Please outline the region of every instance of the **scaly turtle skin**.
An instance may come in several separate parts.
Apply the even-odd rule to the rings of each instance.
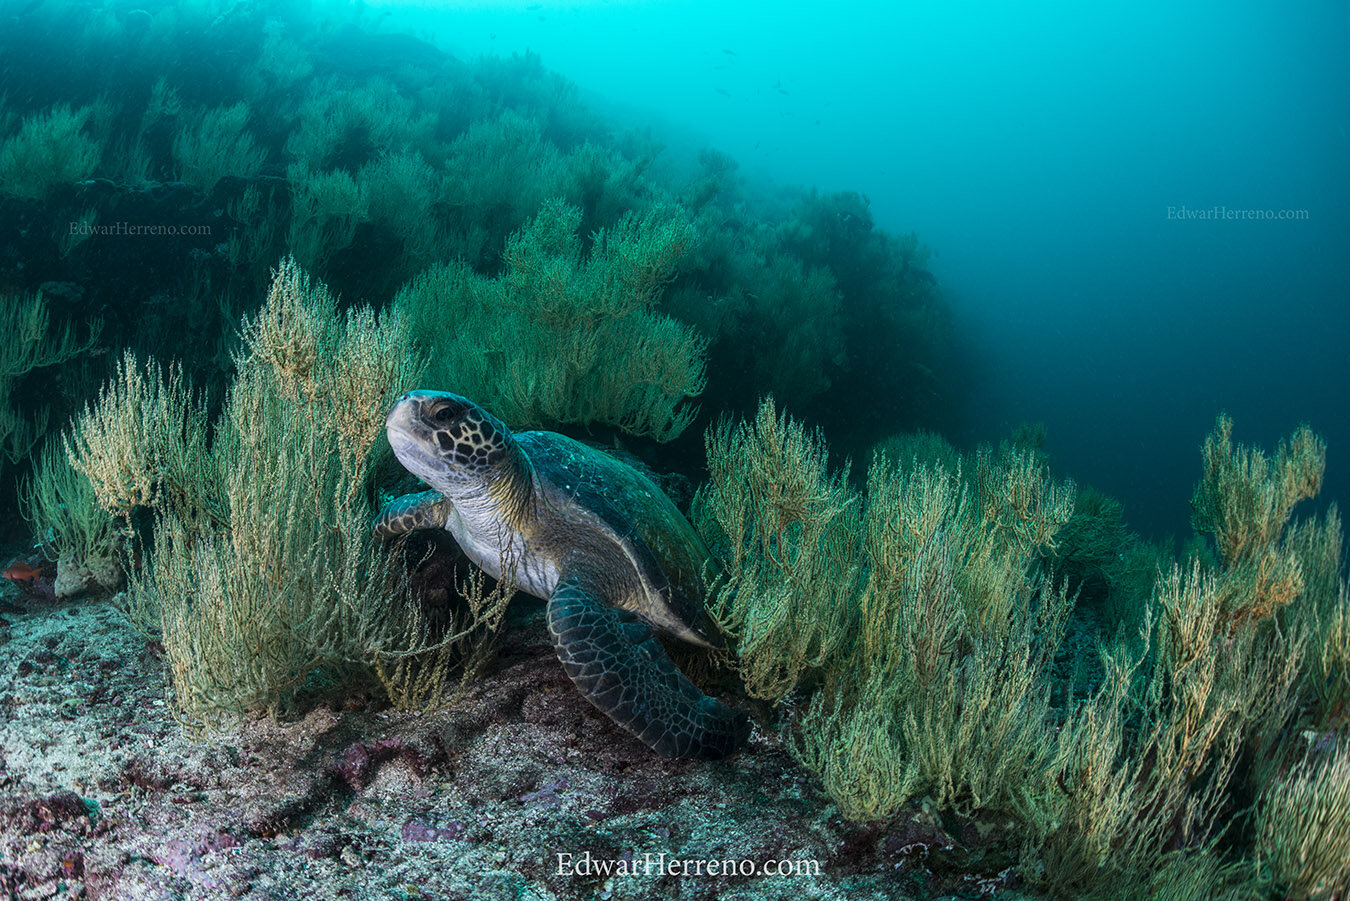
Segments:
[[[693,528],[668,497],[646,477],[601,452],[559,434],[539,430],[513,434],[503,423],[463,397],[443,392],[417,391],[401,396],[387,416],[387,435],[398,460],[434,490],[393,500],[376,520],[376,533],[385,539],[415,529],[442,528],[451,533],[469,558],[496,579],[506,564],[517,587],[548,601],[547,618],[551,639],[567,674],[590,702],[663,756],[718,758],[734,752],[749,735],[745,713],[703,694],[674,666],[653,634],[653,628],[699,646],[712,647],[702,600],[702,573],[709,554]]]

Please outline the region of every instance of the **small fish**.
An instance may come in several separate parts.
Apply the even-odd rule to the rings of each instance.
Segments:
[[[41,577],[41,572],[24,562],[17,560],[0,574],[1,577],[13,582],[29,583]]]
[[[724,48],[721,52],[727,55],[733,57],[738,56],[733,50]]]
[[[717,93],[729,97],[732,95],[727,89],[719,87],[715,89]]]

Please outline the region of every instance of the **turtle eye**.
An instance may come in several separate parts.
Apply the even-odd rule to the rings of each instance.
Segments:
[[[450,406],[443,404],[433,411],[430,418],[436,423],[441,425],[448,424],[453,418],[453,412]]]

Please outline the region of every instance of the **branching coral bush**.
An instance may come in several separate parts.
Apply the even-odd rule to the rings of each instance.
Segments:
[[[711,485],[700,491],[693,505],[694,521],[724,559],[726,576],[711,592],[713,612],[738,639],[737,651],[745,687],[754,697],[776,700],[790,692],[810,670],[818,670],[850,644],[857,621],[856,597],[861,579],[861,500],[847,486],[847,468],[831,473],[824,439],[775,410],[771,399],[762,404],[753,423],[721,421],[705,436]]]
[[[507,272],[497,278],[481,277],[462,264],[433,267],[400,291],[395,303],[411,323],[411,333],[430,358],[429,382],[475,398],[517,429],[560,423],[604,424],[664,442],[681,433],[696,412],[686,401],[703,390],[706,342],[693,330],[652,309],[689,243],[689,226],[678,209],[655,208],[643,216],[630,216],[596,235],[587,253],[577,233],[580,211],[559,201],[550,201],[528,227],[511,236],[506,253]]]
[[[332,81],[317,82],[299,112],[299,121],[287,140],[286,151],[302,167],[316,171],[342,170],[351,174],[384,153],[400,153],[424,147],[435,125],[436,113],[420,112],[388,82],[381,79],[372,79],[354,89],[343,89]]]
[[[300,46],[289,32],[275,27],[265,27],[261,51],[256,62],[241,73],[242,93],[251,105],[259,106],[278,94],[289,95],[303,89],[303,82],[313,75],[314,66],[306,49]]]
[[[250,185],[226,206],[227,215],[233,224],[226,247],[231,266],[245,284],[266,286],[271,262],[275,260],[282,240],[286,237],[285,205],[282,200],[285,194],[284,190],[275,186],[265,189],[255,185]]]
[[[119,555],[119,545],[111,515],[98,504],[94,490],[87,477],[73,468],[60,442],[50,440],[34,466],[31,477],[21,483],[19,491],[21,508],[25,517],[33,526],[38,544],[50,561],[79,562],[87,566],[102,560],[114,565]]]
[[[1275,543],[1282,534],[1295,504],[1318,494],[1325,470],[1325,445],[1306,425],[1299,428],[1290,440],[1281,443],[1273,460],[1258,448],[1232,445],[1232,419],[1221,414],[1203,446],[1204,470],[1192,502],[1196,531],[1212,535],[1225,564],[1231,567],[1255,557]]]
[[[803,758],[810,764],[847,735],[813,728],[843,721],[836,712],[841,706],[856,716],[884,717],[915,774],[916,789],[930,791],[942,803],[1013,810],[1025,805],[1046,761],[1045,741],[1049,703],[1048,664],[1058,646],[1071,600],[1064,588],[1032,574],[1036,541],[1049,540],[1072,510],[1072,486],[1047,486],[1043,470],[1025,467],[1021,456],[1006,453],[999,464],[985,461],[975,482],[938,467],[921,466],[905,472],[879,456],[869,471],[864,540],[868,577],[861,594],[859,636],[851,653],[808,711],[802,738]],[[988,509],[1037,516],[1035,526],[1016,530],[1010,521],[985,516]],[[846,810],[886,810],[868,799],[837,799]],[[895,767],[895,761],[863,758],[857,765],[879,772]]]
[[[588,136],[603,133],[606,126],[585,104],[579,101],[577,86],[561,76],[545,68],[539,55],[532,52],[507,57],[485,56],[475,64],[474,74],[484,93],[501,107],[538,120],[549,139],[562,149],[569,149],[583,142]]]
[[[1294,506],[1319,492],[1325,468],[1325,444],[1306,426],[1301,426],[1289,439],[1280,443],[1273,458],[1256,448],[1232,445],[1232,421],[1221,415],[1204,446],[1204,473],[1192,503],[1198,532],[1211,534],[1223,566],[1219,577],[1225,616],[1236,624],[1248,620],[1267,622],[1274,614],[1289,634],[1301,638],[1310,657],[1300,676],[1303,699],[1316,705],[1314,725],[1324,726],[1345,715],[1350,704],[1350,661],[1344,624],[1349,620],[1342,577],[1344,558],[1340,517],[1334,504],[1322,516],[1291,522]]]
[[[476,266],[491,267],[510,234],[524,227],[529,218],[539,212],[546,200],[565,194],[566,177],[562,156],[554,145],[546,141],[537,122],[507,110],[494,119],[475,123],[450,146],[443,171],[439,199],[449,212],[449,223],[458,257]]]
[[[295,259],[307,268],[322,269],[334,255],[350,246],[355,236],[358,226],[368,218],[367,199],[356,180],[344,170],[315,172],[298,163],[288,167],[288,177],[292,193],[291,215],[287,243]]]
[[[1287,774],[1271,781],[1258,801],[1257,830],[1262,855],[1276,879],[1292,896],[1317,898],[1344,897],[1350,892],[1350,830],[1346,818],[1350,811],[1350,741],[1343,739],[1331,749],[1309,752]]]
[[[1344,581],[1335,602],[1312,614],[1312,623],[1307,627],[1315,666],[1309,668],[1311,687],[1320,704],[1318,720],[1329,726],[1343,726],[1350,721],[1350,594]]]
[[[1341,573],[1344,556],[1341,520],[1336,505],[1332,504],[1323,516],[1298,523],[1289,529],[1283,543],[1297,559],[1303,579],[1304,591],[1289,607],[1286,618],[1289,628],[1307,636],[1310,661],[1303,674],[1302,694],[1307,701],[1316,705],[1312,723],[1323,728],[1336,728],[1350,722],[1350,594]]]
[[[912,469],[924,464],[937,465],[948,471],[954,471],[960,464],[960,453],[947,439],[938,433],[926,430],[918,430],[894,435],[875,443],[871,452],[874,457],[881,454],[901,469]],[[1079,513],[1075,506],[1075,516]]]
[[[55,185],[72,183],[89,177],[98,165],[102,154],[102,143],[90,134],[90,122],[96,111],[94,106],[86,106],[73,111],[68,105],[60,104],[46,111],[26,118],[17,133],[0,144],[0,190],[26,198],[40,199],[48,194]]]
[[[1300,555],[1317,560],[1319,594],[1329,595],[1339,565],[1339,535],[1315,526],[1288,527],[1292,507],[1313,490],[1322,470],[1321,442],[1304,427],[1271,461],[1259,450],[1231,445],[1231,422],[1222,416],[1204,445],[1205,472],[1196,494],[1197,525],[1214,533],[1223,566],[1212,570],[1197,560],[1172,568],[1159,582],[1136,651],[1120,648],[1107,655],[1108,679],[1090,703],[1073,715],[1061,731],[1053,784],[1043,793],[1048,802],[1028,853],[1039,858],[1039,879],[1066,897],[1111,896],[1148,891],[1154,874],[1181,856],[1197,859],[1216,854],[1236,795],[1258,788],[1272,761],[1288,758],[1289,729],[1307,703],[1309,662],[1317,658],[1318,615],[1311,614]],[[1283,610],[1289,623],[1279,628],[1277,612]]]
[[[992,808],[1014,814],[1024,825],[1023,874],[1058,897],[1219,897],[1264,870],[1269,881],[1294,894],[1325,892],[1345,878],[1335,825],[1348,816],[1342,748],[1315,769],[1291,762],[1303,745],[1294,726],[1314,716],[1313,741],[1339,721],[1318,692],[1341,692],[1347,615],[1336,512],[1292,527],[1288,515],[1321,471],[1321,443],[1304,429],[1269,463],[1258,451],[1230,446],[1223,420],[1206,445],[1206,475],[1196,496],[1206,523],[1223,523],[1219,568],[1195,560],[1165,568],[1141,617],[1138,641],[1102,645],[1099,685],[1081,705],[1056,710],[1051,672],[1073,601],[1065,586],[1041,568],[1073,512],[1074,488],[1050,481],[1035,449],[1010,445],[965,457],[876,454],[862,498],[827,471],[825,445],[765,404],[753,424],[721,425],[708,436],[710,484],[700,491],[695,518],[726,569],[711,598],[736,644],[751,693],[805,703],[805,712],[789,718],[791,745],[848,817],[887,818],[920,791],[961,812]],[[1259,834],[1261,856],[1240,860],[1231,851]],[[1281,568],[1294,576],[1273,589]]]
[[[208,193],[223,176],[231,175],[246,178],[255,175],[266,161],[266,150],[258,146],[247,127],[250,112],[246,103],[241,103],[197,111],[174,139],[173,154],[177,166],[179,179]]]
[[[402,320],[361,307],[340,315],[328,290],[309,280],[292,260],[278,270],[265,307],[245,323],[237,373],[208,444],[205,414],[176,372],[126,358],[116,378],[76,422],[68,445],[73,465],[88,477],[101,504],[124,521],[130,537],[133,511],[147,508],[154,521],[144,568],[131,579],[129,612],[136,623],[161,635],[171,673],[174,703],[186,721],[197,725],[236,711],[282,708],[317,672],[371,672],[384,678],[393,698],[426,701],[442,686],[454,641],[430,643],[406,583],[370,534],[372,474],[380,458],[384,415],[394,395],[415,383],[421,362],[409,353]],[[476,611],[478,622],[500,614],[490,605]]]
[[[1226,597],[1227,614],[1236,619],[1265,617],[1287,605],[1303,591],[1303,572],[1297,557],[1278,543],[1295,505],[1319,493],[1325,467],[1325,444],[1305,426],[1299,428],[1289,441],[1281,443],[1273,460],[1258,448],[1232,447],[1232,420],[1221,414],[1203,447],[1204,473],[1192,502],[1195,531],[1212,536],[1234,590]]]
[[[824,267],[807,267],[789,256],[777,253],[751,270],[741,274],[742,286],[735,287],[726,302],[741,310],[741,326],[749,328],[749,334],[730,336],[733,350],[744,354],[746,369],[752,374],[751,383],[761,389],[769,389],[804,405],[831,388],[831,374],[841,371],[846,361],[840,297],[832,274]]]
[[[56,332],[51,331],[48,309],[41,296],[31,297],[0,295],[0,333],[7,338],[0,346],[0,470],[5,462],[13,463],[27,457],[48,428],[46,411],[39,413],[35,419],[25,418],[13,403],[15,388],[21,378],[36,369],[62,364],[88,351],[96,343],[102,322],[91,322],[89,335],[83,341],[67,326]]]
[[[779,698],[814,674],[821,682],[802,719],[796,749],[804,764],[818,772],[843,810],[853,817],[877,817],[892,814],[913,792],[925,790],[958,806],[1014,809],[1027,804],[1048,762],[1049,662],[1058,644],[1071,601],[1065,590],[1033,572],[1036,548],[1048,543],[1072,511],[1073,485],[1050,485],[1044,472],[1023,452],[981,453],[973,477],[924,464],[905,469],[878,455],[869,473],[865,500],[826,470],[824,445],[765,401],[752,425],[720,426],[708,437],[711,483],[700,495],[695,517],[721,555],[727,576],[712,591],[713,604],[736,641],[750,692]]]
[[[1133,653],[1121,648],[1107,655],[1107,680],[1092,701],[1072,717],[1060,733],[1058,757],[1044,795],[1047,800],[1035,849],[1046,884],[1068,897],[1126,890],[1143,891],[1149,877],[1178,853],[1203,854],[1223,836],[1219,815],[1231,801],[1237,764],[1246,746],[1267,754],[1275,732],[1292,714],[1297,673],[1304,647],[1298,639],[1259,629],[1250,621],[1233,633],[1224,612],[1220,579],[1194,561],[1186,568],[1176,567],[1161,581],[1145,624],[1145,643]],[[1133,675],[1145,671],[1142,689],[1134,693]],[[1142,725],[1131,731],[1127,723],[1136,718]],[[1148,643],[1156,644],[1156,654],[1148,658]]]
[[[211,519],[219,519],[219,502],[212,490],[217,478],[207,451],[208,423],[204,405],[193,398],[177,365],[165,368],[154,362],[141,363],[129,351],[121,360],[113,378],[100,389],[99,398],[85,409],[64,441],[72,466],[89,480],[99,504],[128,530],[136,508],[202,511]]]
[[[935,279],[926,269],[928,253],[914,235],[896,236],[876,227],[867,198],[853,191],[822,195],[813,190],[799,201],[792,217],[778,228],[775,242],[783,253],[797,259],[808,268],[824,267],[832,274],[840,297],[840,316],[833,328],[841,330],[852,366],[835,377],[836,398],[849,397],[848,405],[857,417],[860,411],[872,411],[859,427],[866,435],[879,423],[894,424],[898,415],[931,421],[942,414],[933,405],[944,402],[955,376],[948,353],[953,328]],[[881,436],[872,432],[868,443]]]
[[[757,394],[770,392],[799,408],[827,392],[847,363],[841,296],[834,277],[825,266],[809,266],[778,248],[771,228],[746,222],[741,212],[712,207],[704,209],[695,220],[697,239],[691,248],[689,267],[695,278],[672,292],[665,305],[673,315],[700,328],[713,339],[713,366],[736,377],[721,388],[739,405],[751,406]]]
[[[798,760],[820,778],[822,785],[844,814],[853,820],[876,820],[890,817],[923,789],[924,780],[920,765],[913,755],[894,713],[881,707],[850,703],[841,697],[821,695],[806,713],[802,723],[802,739],[793,751]],[[867,685],[874,694],[877,686]]]
[[[1073,517],[1059,533],[1057,545],[1049,555],[1051,564],[1079,592],[1079,604],[1104,614],[1112,628],[1120,627],[1135,633],[1143,617],[1159,569],[1170,567],[1173,552],[1164,545],[1147,542],[1126,527],[1122,504],[1087,486],[1081,486]]]
[[[356,176],[361,194],[366,200],[369,221],[401,246],[403,258],[399,271],[417,270],[425,266],[435,255],[439,238],[438,224],[432,213],[437,177],[435,171],[414,151],[394,154],[385,154],[366,164]]]
[[[508,238],[542,209],[546,201],[560,197],[581,211],[581,229],[586,235],[620,223],[628,211],[647,211],[653,204],[640,179],[651,159],[647,157],[630,158],[619,151],[587,142],[566,152],[545,136],[545,126],[535,118],[507,108],[498,115],[474,122],[449,145],[440,175],[439,205],[447,212],[450,246],[457,256],[481,271],[495,271]]]
[[[642,176],[651,162],[651,155],[645,154],[632,158],[618,151],[587,142],[569,153],[562,161],[562,194],[569,202],[578,206],[583,211],[582,230],[588,234],[621,220],[627,211],[644,208],[649,202],[649,192]]]

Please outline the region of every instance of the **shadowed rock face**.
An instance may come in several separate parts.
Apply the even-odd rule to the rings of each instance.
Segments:
[[[644,899],[737,897],[754,898],[887,899],[928,896],[970,886],[963,877],[996,881],[1007,860],[970,850],[961,831],[919,810],[882,826],[848,827],[774,736],[757,735],[747,753],[719,763],[662,760],[590,706],[563,675],[544,634],[542,604],[528,603],[509,620],[496,661],[454,708],[423,715],[399,714],[354,696],[343,711],[321,706],[292,721],[250,720],[196,743],[185,738],[164,703],[163,661],[106,601],[9,613],[12,634],[0,662],[0,894],[53,891],[60,882],[92,898],[165,897],[311,897],[343,887],[356,899],[522,897],[562,899],[597,898],[607,877],[581,873],[581,862],[678,859],[817,860],[822,875],[772,878],[642,874],[613,878],[612,897]]]

